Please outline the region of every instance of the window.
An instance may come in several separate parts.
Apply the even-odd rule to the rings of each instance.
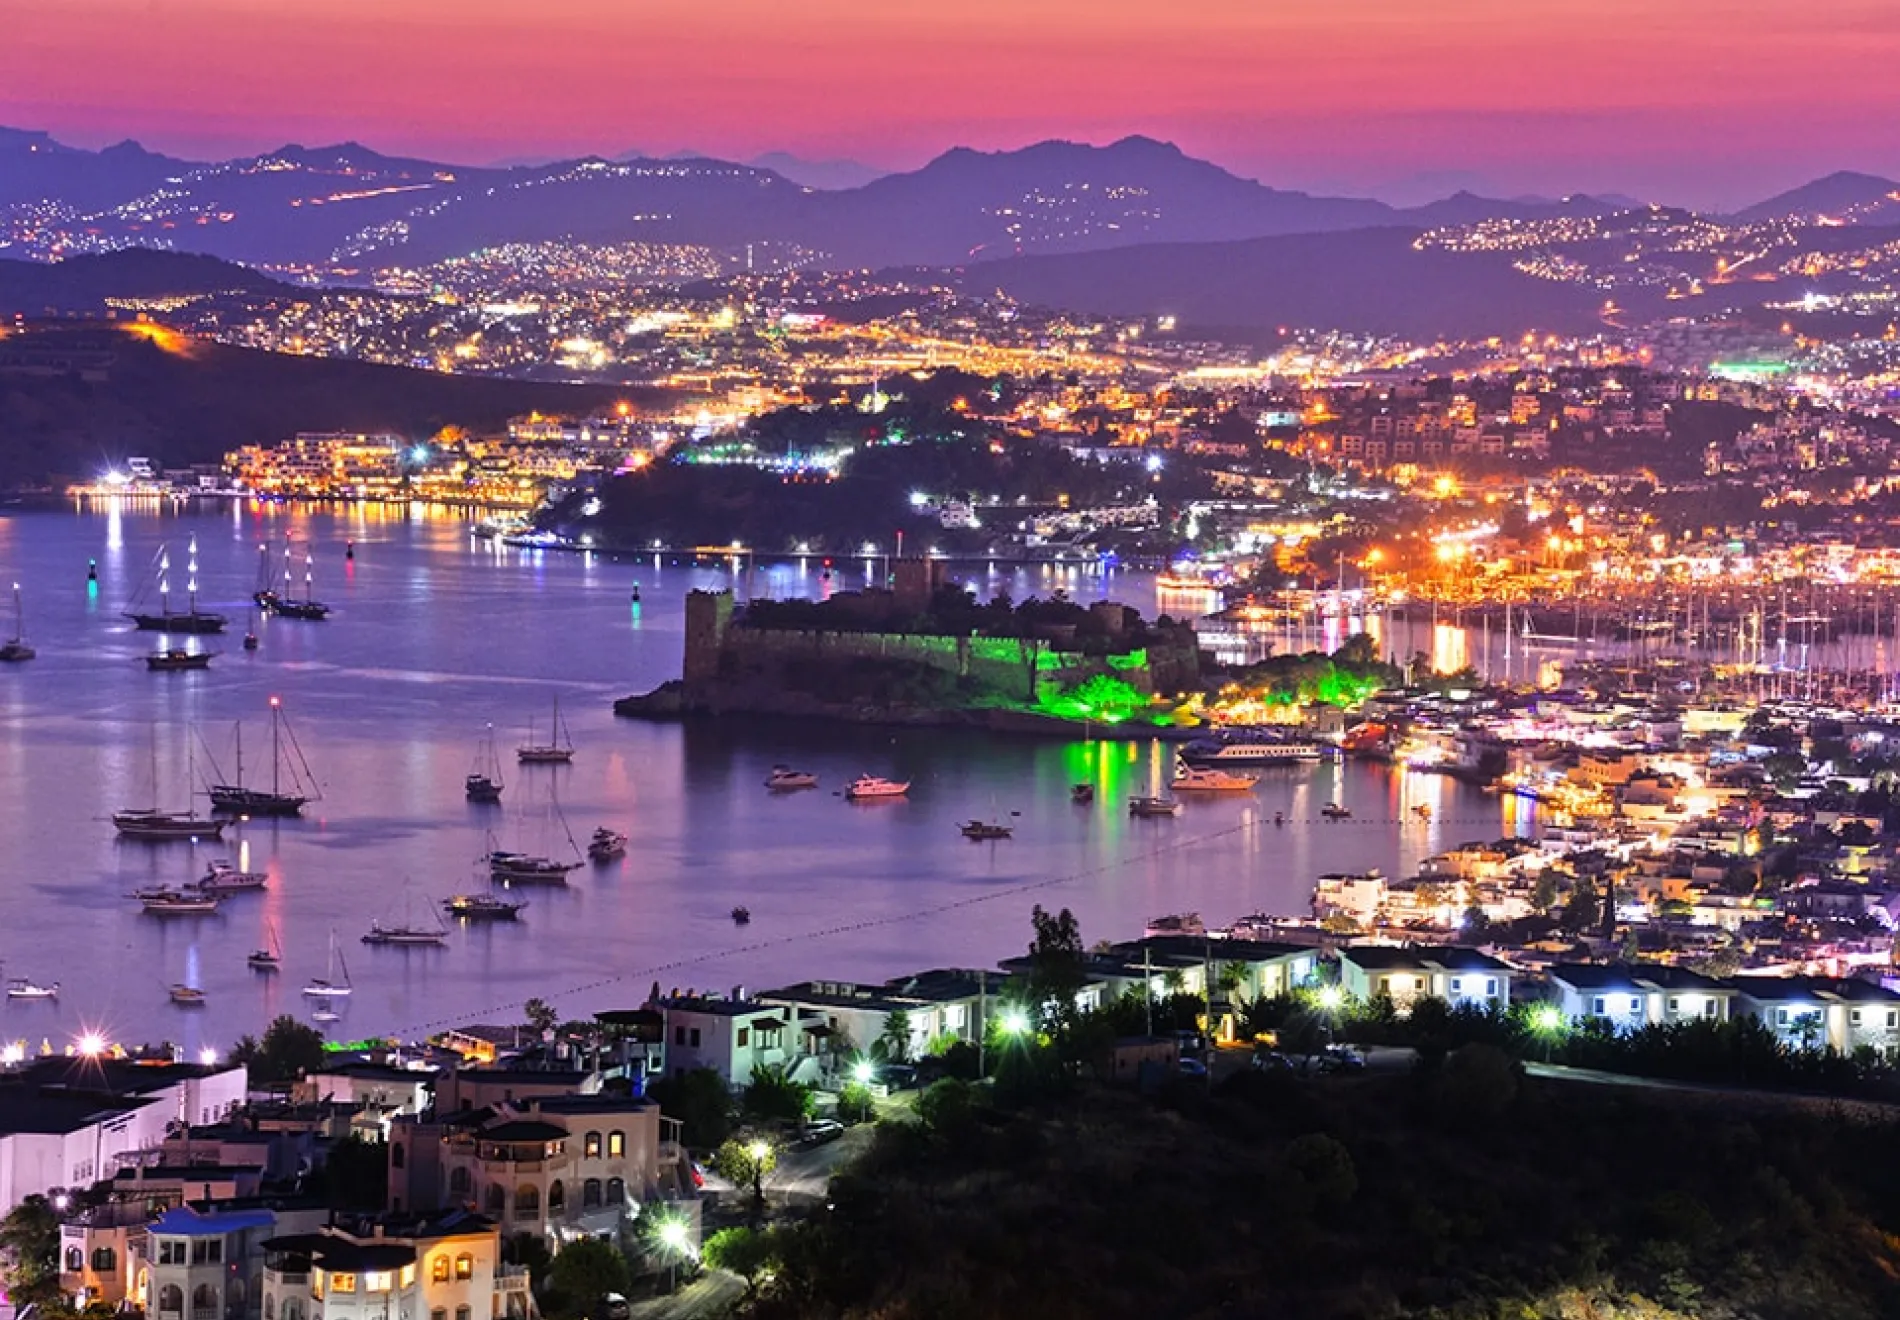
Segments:
[[[451,1259],[447,1253],[439,1253],[431,1259],[431,1282],[447,1282],[450,1277]]]
[[[180,1313],[183,1309],[184,1300],[181,1288],[174,1284],[169,1284],[162,1287],[159,1294],[159,1308],[161,1312]]]
[[[82,1249],[75,1245],[68,1248],[65,1254],[65,1270],[69,1273],[78,1273],[83,1269],[84,1259]]]
[[[330,1285],[332,1293],[345,1294],[355,1293],[356,1289],[356,1276],[352,1273],[339,1272],[330,1274]]]
[[[1592,1002],[1592,1015],[1600,1017],[1606,1015],[1606,999],[1602,996],[1594,996]]]
[[[583,1209],[590,1209],[599,1207],[602,1202],[602,1184],[599,1178],[588,1178],[583,1185]]]
[[[1900,1024],[1900,1010],[1888,1009],[1886,1017],[1886,1021],[1888,1029],[1892,1029]]]
[[[745,1027],[739,1027],[736,1032],[735,1043],[738,1048],[746,1048],[749,1043],[749,1028]]]
[[[116,1269],[116,1253],[112,1247],[99,1247],[92,1252],[91,1267],[96,1273],[110,1273]]]
[[[455,1276],[457,1280],[470,1280],[473,1276],[473,1257],[466,1252],[457,1256],[455,1263]]]
[[[183,1239],[169,1238],[160,1238],[158,1242],[158,1264],[163,1265],[184,1265],[188,1263],[189,1255],[187,1243]]]
[[[392,1169],[401,1169],[405,1167],[405,1148],[403,1144],[397,1143],[391,1145],[390,1152],[390,1165]]]
[[[403,1267],[400,1273],[400,1286],[405,1289],[413,1286],[416,1280],[417,1274],[415,1265],[411,1264]]]
[[[540,1201],[538,1189],[532,1185],[524,1184],[518,1187],[515,1194],[515,1219],[520,1220],[530,1220],[538,1217]]]
[[[433,1308],[429,1314],[429,1320],[447,1320],[447,1312],[445,1308]]]
[[[1714,1019],[1720,1016],[1721,1004],[1716,1000],[1712,998],[1704,1002],[1703,1016]]]
[[[683,1026],[676,1026],[674,1043],[679,1046],[684,1046],[686,1043],[686,1028]]]
[[[607,1154],[611,1158],[619,1158],[625,1155],[625,1135],[623,1131],[616,1130],[609,1133]]]
[[[274,1320],[275,1312],[275,1297],[267,1291],[264,1297],[263,1306],[263,1320]]]
[[[1784,1007],[1776,1009],[1776,1021],[1778,1025],[1787,1025],[1790,1019],[1789,1011]]]
[[[215,1315],[219,1308],[218,1297],[215,1288],[209,1284],[199,1284],[192,1292],[192,1312],[195,1317],[210,1315]]]
[[[565,1206],[565,1195],[563,1182],[555,1179],[549,1187],[547,1200],[548,1214],[552,1217],[564,1214]]]
[[[1676,1014],[1680,1012],[1681,1006],[1680,998],[1675,996],[1670,996],[1667,1002],[1667,1011],[1671,1014]]]
[[[285,1299],[281,1313],[281,1320],[304,1320],[304,1312],[301,1300],[294,1297]]]
[[[607,1204],[612,1207],[624,1206],[626,1198],[623,1180],[619,1177],[609,1178],[606,1187]]]
[[[1497,978],[1486,978],[1486,992],[1487,997],[1496,998],[1499,993],[1499,983]]]
[[[471,1314],[471,1309],[467,1305],[457,1306],[455,1313],[455,1320],[470,1320]]]
[[[689,1029],[689,1043],[691,1047],[698,1048],[701,1043],[701,1031],[697,1026]]]
[[[488,1188],[486,1196],[486,1213],[495,1218],[500,1218],[505,1212],[506,1195],[504,1190],[499,1184],[491,1184]]]
[[[601,1134],[596,1131],[590,1131],[585,1134],[584,1141],[584,1158],[595,1158],[600,1156],[602,1148],[602,1141]]]
[[[467,1168],[459,1166],[451,1170],[449,1178],[449,1191],[452,1197],[466,1198],[469,1192],[470,1184],[470,1175]]]
[[[381,1293],[390,1291],[392,1286],[392,1276],[389,1272],[381,1271],[366,1272],[363,1277],[364,1291],[371,1293]]]
[[[1861,1026],[1862,1014],[1860,1009],[1856,1008],[1850,1010],[1850,1025],[1856,1027]]]
[[[214,1264],[222,1262],[222,1238],[208,1238],[206,1239],[194,1239],[191,1244],[191,1263],[195,1265],[200,1264]]]

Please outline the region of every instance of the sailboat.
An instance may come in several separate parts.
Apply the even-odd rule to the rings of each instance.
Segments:
[[[523,764],[565,764],[571,762],[575,751],[561,715],[558,696],[554,698],[548,743],[536,744],[531,721],[526,742],[517,748],[517,761]]]
[[[348,972],[338,945],[336,934],[333,928],[329,938],[329,957],[325,976],[314,979],[303,988],[302,993],[306,996],[322,999],[348,996],[352,991]],[[337,979],[340,971],[341,981]]]
[[[23,662],[35,658],[36,652],[25,640],[20,584],[15,582],[13,588],[16,621],[13,638],[0,645],[0,662]]]
[[[252,951],[247,957],[247,965],[254,970],[273,973],[279,970],[281,963],[281,955],[274,925],[267,925],[267,942],[265,947]]]
[[[362,937],[362,943],[372,945],[410,947],[443,945],[446,941],[447,931],[438,920],[427,926],[414,923],[410,915],[409,891],[405,885],[404,913],[401,922],[391,924],[373,919],[369,932]]]
[[[568,840],[573,856],[572,861],[496,848],[493,835],[488,836],[491,847],[484,859],[489,868],[491,880],[507,883],[565,884],[569,873],[580,868],[584,863],[579,845],[575,841],[557,801],[550,793],[550,813],[559,823]]]
[[[307,543],[305,565],[305,596],[297,600],[292,591],[292,545],[286,537],[283,588],[281,592],[276,590],[269,572],[268,546],[259,545],[261,557],[259,587],[253,594],[253,601],[266,612],[287,618],[321,622],[330,612],[331,607],[313,598],[313,556]]]
[[[157,729],[154,725],[152,737],[152,765],[153,805],[149,808],[134,808],[115,812],[111,819],[120,837],[149,842],[221,838],[225,822],[212,818],[196,816],[195,811],[171,812],[162,810],[157,806],[158,784]]]
[[[169,581],[170,563],[167,547],[160,545],[154,564],[160,599],[160,608],[156,613],[139,610],[137,594],[123,613],[140,630],[192,634],[220,634],[228,624],[225,616],[199,610],[196,603],[197,581],[197,547],[195,535],[189,543],[188,576],[188,609],[183,612],[172,611],[169,601]]]
[[[474,803],[493,804],[501,800],[503,782],[499,760],[495,748],[491,723],[479,748],[475,765],[465,779],[465,793],[467,800]]]
[[[319,795],[294,734],[281,713],[280,699],[274,696],[270,700],[272,727],[272,752],[271,785],[269,790],[245,786],[242,750],[242,725],[237,726],[237,772],[234,784],[214,783],[206,787],[214,811],[252,816],[297,816],[304,806]],[[283,777],[287,769],[293,791],[283,792]],[[286,732],[294,760],[287,758],[283,744]]]

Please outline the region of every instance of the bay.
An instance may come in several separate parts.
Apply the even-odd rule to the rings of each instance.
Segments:
[[[642,1002],[649,988],[758,989],[808,979],[877,981],[936,966],[987,966],[1025,947],[1031,904],[1073,907],[1088,940],[1132,938],[1154,915],[1193,910],[1216,922],[1258,911],[1303,913],[1315,874],[1376,866],[1404,876],[1432,851],[1525,828],[1521,808],[1445,779],[1350,762],[1270,771],[1254,794],[1193,803],[1175,820],[1130,820],[1123,798],[1165,788],[1172,752],[1158,743],[1037,740],[770,721],[657,725],[614,718],[611,701],[679,674],[684,594],[702,586],[787,597],[863,585],[875,566],[795,564],[630,560],[512,549],[474,538],[466,516],[448,510],[239,504],[172,509],[134,504],[0,516],[0,581],[22,583],[34,662],[0,668],[0,958],[6,976],[62,983],[59,1000],[0,1004],[0,1039],[61,1048],[81,1033],[219,1049],[283,1012],[309,1018],[304,982],[323,973],[333,930],[356,988],[329,1034],[419,1036],[455,1023],[518,1021],[521,1001],[540,995],[568,1016]],[[244,720],[247,779],[268,773],[269,699],[278,696],[323,791],[302,820],[242,822],[220,843],[141,845],[115,839],[110,812],[153,803],[153,741],[161,807],[179,808],[208,751],[230,773],[233,721]],[[475,861],[491,845],[566,851],[561,816],[578,839],[605,824],[632,836],[625,859],[576,871],[568,888],[516,890],[531,902],[520,923],[453,927],[445,948],[363,947],[371,920],[423,920],[444,895],[489,888]],[[140,660],[159,638],[134,632],[119,612],[165,544],[177,604],[190,539],[198,541],[200,604],[232,617],[226,634],[193,642],[222,652],[203,673],[148,673]],[[955,572],[980,592],[1122,600],[1145,612],[1183,607],[1142,575],[1089,576],[1072,569],[966,566]],[[315,593],[336,611],[323,623],[265,619],[256,652],[240,650],[261,544],[277,562],[286,535],[314,556]],[[153,919],[126,895],[143,885],[188,882],[221,856],[270,874],[265,893],[233,897],[210,919]],[[516,767],[511,754],[533,720],[544,734],[556,698],[579,751],[568,768]],[[467,804],[461,782],[491,721],[508,781],[501,807]],[[848,805],[835,792],[862,772],[912,780],[909,801]],[[761,784],[775,762],[817,772],[820,790],[773,796]],[[972,844],[955,827],[971,817],[1006,818],[1015,838]],[[244,958],[276,934],[284,970],[258,975]],[[179,981],[205,989],[204,1007],[172,1006],[166,988]],[[1069,802],[1074,782],[1098,787],[1092,806]],[[1323,822],[1318,808],[1338,800],[1353,820]]]

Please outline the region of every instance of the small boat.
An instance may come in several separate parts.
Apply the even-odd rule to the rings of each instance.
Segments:
[[[185,984],[173,984],[168,991],[172,1003],[183,1006],[198,1007],[203,1006],[206,1001],[205,991],[201,988]]]
[[[20,585],[14,582],[13,587],[16,621],[13,637],[0,645],[0,662],[23,662],[35,659],[36,651],[25,639]]]
[[[959,827],[960,833],[966,838],[979,841],[1007,839],[1012,837],[1014,828],[1002,824],[974,819],[965,823]]]
[[[124,838],[152,842],[177,840],[220,839],[225,822],[188,813],[167,812],[154,809],[133,809],[114,813],[112,819],[115,829]]]
[[[605,827],[600,827],[594,832],[586,848],[587,855],[594,862],[605,862],[624,855],[629,841],[628,836]]]
[[[5,997],[11,1000],[51,1000],[59,998],[60,983],[56,981],[46,985],[42,985],[25,978],[15,978],[6,982]]]
[[[220,895],[192,890],[160,886],[136,891],[130,896],[139,900],[145,913],[161,916],[198,916],[216,914],[222,900]]]
[[[209,863],[206,874],[194,883],[192,887],[200,892],[221,895],[260,890],[266,886],[269,877],[264,872],[242,871],[227,860],[219,859]]]
[[[572,761],[575,750],[561,716],[558,697],[554,697],[549,739],[546,743],[535,743],[532,722],[529,728],[527,741],[517,748],[517,762],[523,764],[566,764]]]
[[[494,747],[492,723],[479,747],[476,763],[465,778],[465,797],[470,803],[495,804],[500,802],[504,785],[499,760]]]
[[[1412,813],[1415,818],[1423,822],[1429,822],[1433,817],[1432,808],[1427,804],[1417,804],[1412,809]]]
[[[909,781],[894,781],[867,775],[858,778],[846,787],[843,794],[847,801],[873,800],[901,798],[908,794]]]
[[[1096,795],[1096,790],[1092,784],[1084,783],[1078,783],[1071,786],[1070,793],[1071,801],[1076,804],[1089,804],[1094,802]]]
[[[137,596],[122,614],[133,621],[137,630],[196,635],[221,634],[228,622],[224,615],[199,611],[196,601],[197,547],[195,537],[190,542],[188,566],[188,609],[183,612],[172,611],[169,604],[169,581],[170,563],[167,549],[161,545],[155,558],[154,567],[160,598],[160,608],[156,613],[137,609]]]
[[[808,772],[799,771],[784,765],[774,765],[765,781],[765,787],[773,791],[787,791],[816,788],[819,782],[817,776]]]
[[[269,926],[268,931],[268,941],[266,947],[252,951],[247,957],[247,965],[253,970],[274,973],[280,969],[281,959],[274,926]]]
[[[442,901],[441,906],[448,915],[467,921],[514,921],[527,905],[526,901],[509,901],[488,895],[472,894],[453,895]]]
[[[341,1015],[326,1007],[320,1007],[311,1013],[311,1021],[319,1023],[328,1024],[340,1021]]]
[[[1274,820],[1273,822],[1276,827],[1282,827],[1286,824],[1284,812],[1276,811],[1274,815]]]
[[[509,851],[492,851],[485,857],[493,880],[511,883],[531,883],[564,884],[569,873],[580,868],[583,862],[569,862]]]
[[[254,651],[258,649],[259,645],[259,638],[255,632],[247,632],[242,642],[242,648],[247,651]]]
[[[1163,797],[1133,797],[1129,799],[1130,816],[1147,817],[1178,816],[1181,810],[1181,803],[1175,799]]]
[[[329,957],[325,976],[313,979],[301,989],[303,995],[314,998],[328,999],[350,995],[353,988],[337,942],[336,933],[332,930],[329,937]],[[324,1019],[314,1014],[321,1020],[335,1020],[334,1016]],[[340,970],[342,980],[337,980]]]
[[[176,671],[208,669],[211,659],[218,653],[205,651],[193,651],[183,648],[167,648],[147,655],[144,659],[149,671]]]
[[[1171,786],[1175,792],[1247,792],[1252,790],[1258,782],[1258,776],[1231,772],[1211,767],[1201,767],[1183,764],[1178,769]]]
[[[1351,818],[1352,812],[1342,805],[1334,803],[1327,803],[1321,807],[1321,815],[1328,820],[1342,820]]]
[[[731,909],[730,916],[734,924],[739,925],[749,924],[751,917],[749,909],[743,906],[736,906]]]

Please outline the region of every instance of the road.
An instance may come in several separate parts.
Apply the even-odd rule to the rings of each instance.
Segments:
[[[675,1293],[636,1302],[630,1307],[630,1320],[716,1320],[727,1315],[745,1291],[745,1282],[739,1275],[711,1269]]]

